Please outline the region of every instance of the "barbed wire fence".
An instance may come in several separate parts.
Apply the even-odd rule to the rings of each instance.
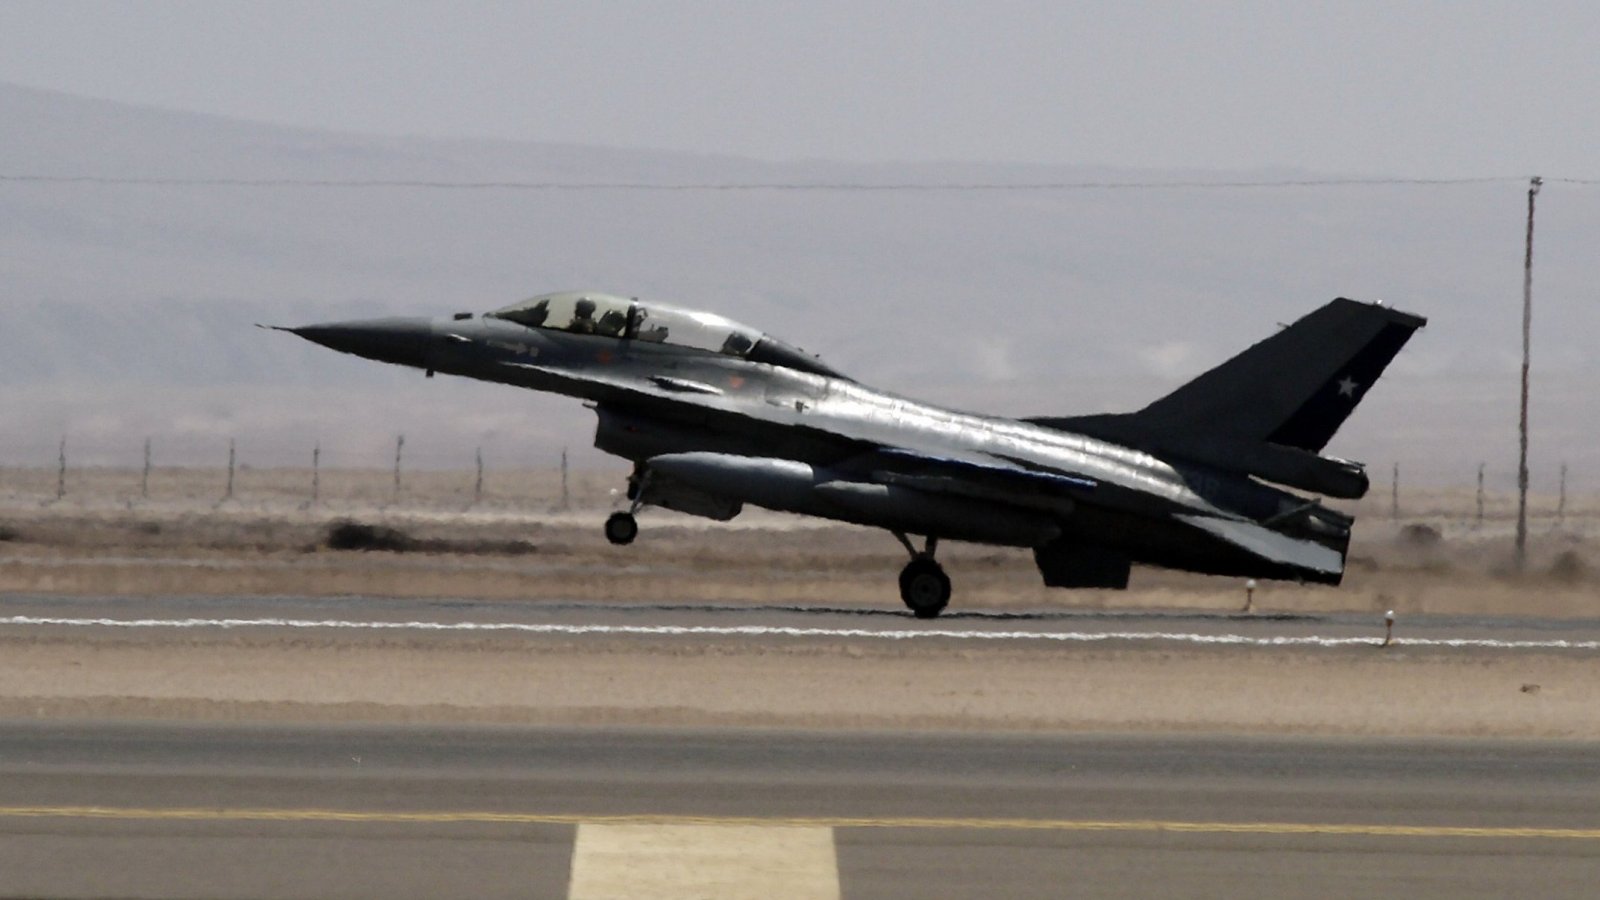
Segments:
[[[159,464],[154,447],[175,442],[152,435],[130,449],[123,465],[105,465],[105,449],[64,436],[58,441],[55,464],[8,467],[0,492],[0,501],[23,507],[99,501],[131,508],[189,502],[220,508],[226,503],[240,508],[281,500],[306,513],[359,501],[380,509],[452,507],[463,512],[490,504],[517,504],[552,512],[580,510],[603,499],[591,487],[586,493],[575,489],[576,476],[621,481],[622,472],[574,472],[565,446],[540,455],[520,454],[517,463],[494,467],[480,443],[468,453],[432,454],[423,465],[412,466],[406,447],[413,442],[398,435],[385,456],[347,451],[339,455],[330,492],[326,447],[320,439],[310,444],[306,465],[248,465],[249,445],[232,438],[218,449],[215,464]],[[1386,465],[1387,485],[1379,477],[1364,500],[1332,501],[1332,506],[1356,508],[1359,519],[1397,523],[1446,519],[1475,526],[1503,528],[1516,517],[1517,470],[1483,461],[1462,469],[1456,479],[1440,473],[1435,464],[1408,467],[1398,460]],[[1572,490],[1574,468],[1563,460],[1532,496],[1527,512],[1531,519],[1559,529],[1600,515],[1600,494]],[[97,463],[73,466],[69,445]],[[503,480],[490,480],[492,472],[501,472]]]
[[[147,437],[119,464],[110,448],[63,436],[56,444],[54,458],[0,468],[0,507],[59,506],[71,508],[97,504],[130,509],[185,504],[213,509],[244,508],[275,500],[293,501],[294,508],[308,512],[357,501],[378,509],[435,506],[453,507],[463,511],[488,504],[525,503],[531,508],[565,511],[594,500],[579,487],[599,474],[573,471],[566,446],[542,455],[519,453],[515,461],[495,469],[482,444],[460,459],[435,453],[422,465],[413,465],[409,439],[397,435],[385,459],[347,451],[337,455],[335,470],[326,472],[327,449],[320,439],[309,444],[308,465],[251,465],[249,444],[233,438],[217,446],[213,463],[196,462],[194,451],[184,454],[188,462],[161,464],[154,449],[165,441],[156,436]],[[490,479],[493,470],[502,473],[504,483]],[[283,442],[274,440],[275,455],[281,455]],[[621,482],[621,471],[606,473]],[[94,461],[74,463],[74,456]]]

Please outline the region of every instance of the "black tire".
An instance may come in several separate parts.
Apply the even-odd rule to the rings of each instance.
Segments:
[[[636,519],[632,514],[625,512],[615,512],[607,519],[604,526],[604,532],[607,539],[614,545],[624,545],[631,544],[638,535],[639,528]]]
[[[922,557],[911,561],[900,573],[899,583],[902,600],[917,618],[931,619],[936,617],[947,607],[953,589],[950,580],[938,563],[930,558]]]

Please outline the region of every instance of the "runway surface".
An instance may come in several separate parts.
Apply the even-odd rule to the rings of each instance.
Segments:
[[[688,637],[827,637],[894,640],[929,638],[950,640],[1339,647],[1382,644],[1386,633],[1383,613],[1327,613],[1055,610],[1047,611],[951,611],[933,621],[916,620],[902,608],[691,604],[634,604],[542,601],[537,603],[449,598],[422,600],[375,597],[217,596],[181,597],[54,596],[13,594],[0,598],[0,627],[243,629],[452,632]],[[1545,619],[1530,616],[1400,616],[1392,636],[1398,646],[1593,652],[1600,649],[1600,619]]]
[[[1319,740],[1250,738],[983,735],[454,727],[209,725],[0,721],[0,897],[569,897],[629,896],[1056,897],[1592,897],[1600,871],[1600,755],[1591,744],[1548,742]]]

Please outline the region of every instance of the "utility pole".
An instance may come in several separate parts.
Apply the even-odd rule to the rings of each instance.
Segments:
[[[476,449],[476,476],[474,488],[474,504],[481,502],[483,490],[483,480],[484,468],[482,451],[481,446]]]
[[[314,444],[312,458],[313,470],[312,474],[311,491],[311,505],[314,506],[319,502],[320,486],[320,443],[319,441]]]
[[[66,491],[65,482],[67,465],[65,452],[66,442],[66,438],[64,435],[60,440],[58,452],[58,478],[56,496],[56,500],[59,501],[63,499]]]
[[[228,463],[227,479],[224,500],[228,500],[232,499],[234,495],[234,491],[236,460],[236,447],[234,438],[229,440]]]
[[[1526,565],[1527,517],[1527,496],[1529,484],[1528,454],[1529,446],[1529,397],[1532,300],[1531,296],[1533,263],[1535,199],[1542,184],[1542,178],[1536,176],[1531,179],[1527,195],[1527,213],[1524,268],[1522,332],[1522,355],[1519,426],[1518,507],[1515,540],[1515,567],[1521,573]]]
[[[148,484],[151,467],[152,454],[151,449],[151,440],[148,436],[144,442],[144,459],[143,470],[141,480],[141,499],[148,499]]]

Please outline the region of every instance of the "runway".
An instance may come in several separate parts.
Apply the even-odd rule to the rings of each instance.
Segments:
[[[915,620],[905,609],[826,606],[610,603],[545,601],[530,603],[463,598],[401,599],[382,597],[223,596],[161,597],[10,595],[0,601],[0,627],[130,628],[151,629],[249,628],[361,632],[387,631],[667,637],[809,637],[898,640],[923,639],[1081,643],[1093,642],[1306,647],[1375,646],[1387,637],[1383,613],[1330,613],[1050,610],[996,612],[955,610],[931,621]],[[1600,651],[1600,619],[1553,619],[1512,616],[1400,616],[1391,640],[1400,647]]]
[[[593,897],[597,896],[1088,897],[1505,897],[1590,897],[1600,866],[1600,756],[1586,743],[895,733],[818,734],[793,731],[3,722],[0,732],[0,896],[231,897]],[[742,879],[707,887],[692,880],[720,872]]]
[[[901,611],[833,607],[569,602],[529,603],[448,598],[399,600],[368,597],[59,597],[11,594],[0,600],[0,717],[305,722],[434,722],[464,724],[787,728],[797,729],[1299,734],[1600,740],[1600,683],[1594,663],[1600,632],[1595,620],[1438,616],[1401,618],[1388,646],[1380,617],[1361,613],[1332,614],[1067,611],[970,612],[922,622]]]

